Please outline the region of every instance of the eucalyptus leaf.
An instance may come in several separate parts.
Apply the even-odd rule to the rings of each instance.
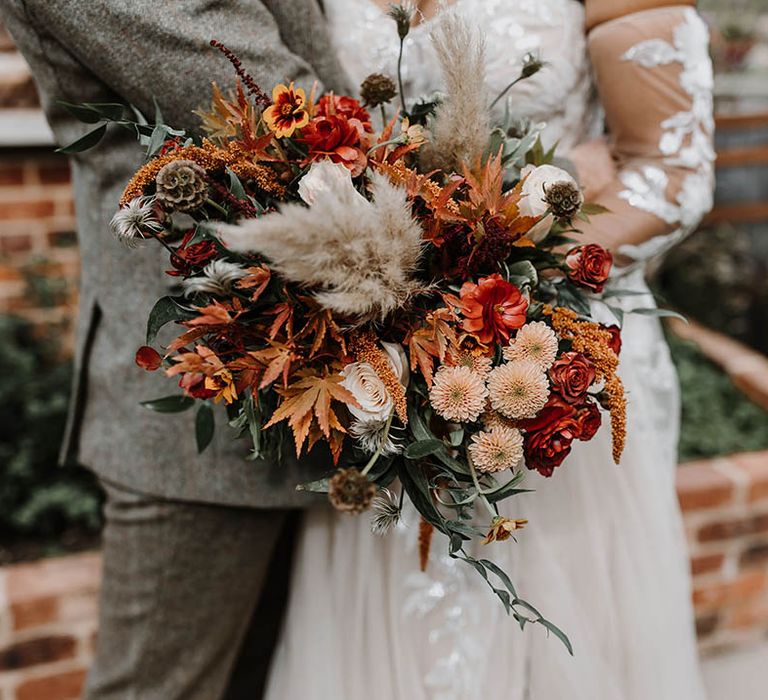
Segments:
[[[56,152],[60,153],[69,154],[82,152],[91,148],[99,143],[107,131],[107,124],[102,125],[91,131],[75,141],[66,146],[57,149]]]
[[[195,432],[197,448],[199,454],[203,452],[209,445],[213,438],[215,430],[215,420],[212,407],[206,402],[200,404],[197,411],[195,421]]]
[[[80,121],[90,124],[96,124],[102,120],[101,115],[94,109],[91,106],[83,104],[76,104],[63,101],[58,101],[58,104],[64,108],[69,113]]]
[[[583,205],[581,209],[582,213],[588,216],[598,215],[601,214],[608,213],[611,211],[606,207],[599,204],[590,202]]]
[[[194,405],[194,399],[188,396],[182,394],[178,394],[141,402],[141,405],[151,410],[162,413],[176,413],[186,411]]]
[[[565,646],[571,656],[575,656],[572,645],[569,639],[565,633],[552,623],[544,618],[540,618],[537,622],[545,627],[550,632],[556,636]]]
[[[146,345],[152,345],[160,329],[169,322],[185,320],[195,317],[195,313],[180,306],[176,298],[170,296],[166,296],[161,298],[156,302],[151,311],[147,322],[146,337]]]
[[[303,483],[296,486],[297,491],[317,493],[328,493],[329,489],[329,478],[327,477],[315,481]]]
[[[440,440],[434,438],[422,440],[409,444],[404,453],[405,457],[408,459],[414,460],[421,459],[430,455],[434,454],[438,451],[444,448],[444,443]]]
[[[665,317],[676,318],[688,324],[688,319],[679,313],[668,309],[650,308],[641,308],[639,309],[633,309],[626,312],[626,313],[650,316],[655,317]]]

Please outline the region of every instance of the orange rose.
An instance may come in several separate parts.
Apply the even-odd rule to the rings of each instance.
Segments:
[[[552,387],[567,403],[579,403],[585,396],[588,390],[595,380],[596,375],[594,366],[590,360],[580,352],[565,352],[553,364],[549,371]]]

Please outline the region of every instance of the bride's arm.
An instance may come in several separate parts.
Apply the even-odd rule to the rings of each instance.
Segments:
[[[620,264],[646,259],[658,253],[691,232],[712,205],[713,159],[712,79],[707,27],[692,7],[655,0],[587,0],[588,45],[599,95],[605,110],[610,147],[616,166],[616,173],[595,199],[610,210],[581,227],[587,240],[597,242],[614,251]]]

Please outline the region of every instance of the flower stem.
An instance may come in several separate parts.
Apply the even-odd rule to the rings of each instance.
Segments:
[[[398,85],[399,89],[401,106],[404,116],[408,116],[408,112],[405,101],[402,73],[402,63],[404,48],[404,41],[405,37],[401,37],[400,40],[397,68]]]
[[[389,415],[385,427],[385,438],[381,440],[375,451],[364,468],[361,472],[363,476],[367,475],[373,467],[381,455],[389,433],[395,412],[393,408]]]
[[[187,262],[162,238],[155,232],[151,230],[146,231],[165,248],[170,254],[172,258],[174,258],[183,265]]]
[[[490,104],[489,109],[490,110],[505,96],[507,92],[519,82],[525,78],[521,75],[515,79],[504,88]]]
[[[467,450],[467,459],[474,485],[477,490],[477,497],[485,506],[493,519],[495,517],[499,514],[494,510],[484,494],[484,492],[480,484],[476,469],[470,453]]]
[[[213,207],[215,209],[220,213],[226,217],[229,217],[229,212],[224,208],[220,205],[211,199],[206,199],[206,204]]]

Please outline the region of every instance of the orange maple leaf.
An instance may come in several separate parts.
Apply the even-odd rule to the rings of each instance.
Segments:
[[[239,280],[235,286],[240,289],[252,290],[251,295],[251,301],[256,302],[269,284],[271,277],[271,272],[267,266],[263,265],[253,266],[246,269],[248,275]]]
[[[327,367],[320,371],[305,369],[298,371],[299,380],[287,387],[278,391],[284,400],[264,427],[268,428],[286,419],[293,432],[298,456],[309,434],[313,419],[317,421],[318,426],[326,439],[330,441],[332,429],[344,431],[332,406],[333,401],[358,407],[358,403],[350,391],[340,384],[344,380],[339,372]]]

